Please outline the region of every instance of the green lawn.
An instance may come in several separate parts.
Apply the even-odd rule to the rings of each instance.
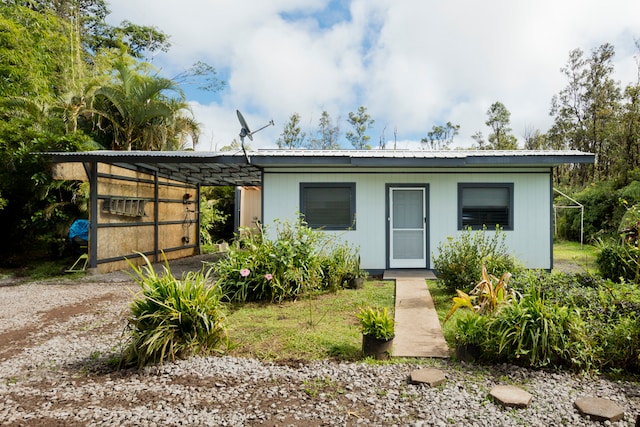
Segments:
[[[311,297],[302,297],[296,301],[289,301],[278,304],[254,303],[245,304],[230,313],[227,320],[229,338],[231,343],[229,354],[238,356],[259,358],[265,360],[309,360],[329,358],[340,360],[356,360],[361,358],[361,335],[355,315],[363,306],[386,307],[393,313],[395,287],[392,281],[367,280],[363,289],[353,290],[347,289]]]
[[[341,290],[336,293],[329,293],[276,304],[254,303],[246,304],[231,311],[227,320],[228,330],[231,346],[228,353],[232,355],[257,358],[265,360],[310,360],[328,358],[343,360],[356,360],[361,358],[361,336],[355,315],[361,306],[387,307],[393,312],[395,292],[394,281],[367,280],[363,290]],[[570,242],[559,242],[554,245],[554,263],[558,269],[580,272],[595,270],[596,247]],[[436,281],[427,281],[441,324],[450,308],[453,295],[443,286],[438,285]],[[443,328],[444,335],[451,346],[454,342],[453,327],[456,317],[463,314],[460,309]]]
[[[596,263],[597,249],[595,246],[587,244],[580,245],[580,243],[576,242],[559,241],[554,243],[554,271],[573,272],[593,272],[597,271]]]

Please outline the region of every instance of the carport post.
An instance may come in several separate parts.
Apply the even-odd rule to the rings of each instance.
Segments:
[[[199,256],[202,252],[200,235],[201,217],[200,207],[201,197],[201,185],[199,182],[196,186],[196,204],[195,208],[196,212],[196,225],[197,229],[196,236],[197,253]]]
[[[88,266],[91,270],[97,268],[97,250],[98,208],[98,182],[97,178],[98,172],[97,162],[96,161],[85,163],[85,169],[88,176],[90,189],[90,216],[89,227]]]
[[[155,171],[154,174],[154,252],[155,262],[160,262],[159,251],[159,215],[158,211],[159,207],[159,180],[158,171]]]

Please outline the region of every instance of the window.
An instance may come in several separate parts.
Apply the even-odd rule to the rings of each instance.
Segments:
[[[513,230],[513,184],[493,184],[471,183],[458,183],[458,228],[463,229],[469,227],[476,229],[480,229],[484,226],[490,229],[494,228],[498,225],[505,230]]]
[[[311,228],[321,228],[329,230],[342,230],[355,227],[355,183],[300,183],[300,209],[304,219]]]

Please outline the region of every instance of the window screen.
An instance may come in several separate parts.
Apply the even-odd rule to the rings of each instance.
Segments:
[[[498,225],[504,229],[513,229],[513,184],[474,184],[459,184],[458,192],[459,202],[459,229],[469,228],[479,229],[485,226],[490,229],[494,228]]]
[[[326,184],[316,183],[300,183],[301,212],[304,219],[310,227],[332,230],[355,228],[355,183],[342,183],[338,184],[330,183]]]

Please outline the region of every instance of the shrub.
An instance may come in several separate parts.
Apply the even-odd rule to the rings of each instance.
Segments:
[[[618,227],[626,214],[627,207],[640,203],[640,182],[638,182],[638,170],[630,171],[627,182],[618,182],[611,180],[597,182],[576,193],[568,192],[576,200],[584,206],[584,217],[581,222],[581,211],[577,209],[566,209],[557,217],[558,233],[559,237],[569,240],[579,241],[582,221],[584,228],[584,235],[587,240],[592,240],[598,237],[618,235]],[[565,204],[564,200],[557,204]]]
[[[256,301],[281,301],[295,298],[306,291],[327,290],[335,290],[344,286],[348,278],[359,273],[358,251],[345,243],[338,243],[333,236],[312,229],[299,219],[295,224],[275,222],[275,239],[268,239],[264,233],[242,233],[230,248],[226,257],[218,261],[213,267],[224,296],[227,300],[235,302]]]
[[[455,339],[457,345],[469,345],[482,346],[487,342],[488,324],[490,317],[481,315],[475,312],[468,312],[464,315],[456,318],[455,325]]]
[[[547,306],[562,306],[579,313],[585,329],[590,334],[572,345],[571,362],[574,367],[606,369],[618,369],[637,371],[640,352],[638,317],[640,313],[640,287],[636,284],[624,282],[615,282],[596,276],[584,274],[567,274],[561,273],[547,274],[543,272],[526,272],[510,282],[523,293],[529,293],[532,289],[539,288]]]
[[[437,272],[438,279],[452,292],[457,289],[466,290],[474,287],[477,279],[482,273],[482,266],[485,265],[489,273],[499,276],[508,271],[518,270],[516,260],[508,255],[505,243],[506,236],[500,227],[496,227],[495,233],[489,233],[486,229],[475,231],[470,229],[463,230],[457,240],[451,237],[438,245],[438,255],[433,257],[434,267]]]
[[[225,320],[220,299],[221,295],[219,287],[209,283],[207,274],[200,272],[189,272],[180,281],[171,274],[167,264],[163,274],[157,274],[146,257],[146,267],[133,267],[135,281],[141,286],[141,295],[131,302],[127,327],[131,335],[124,350],[121,362],[122,366],[136,366],[140,368],[151,363],[161,363],[166,360],[182,359],[200,353],[208,354],[226,342]]]
[[[529,367],[539,367],[565,365],[569,366],[582,367],[588,363],[591,355],[585,345],[587,341],[584,335],[584,326],[578,311],[560,305],[548,303],[542,297],[539,292],[533,291],[523,295],[517,302],[503,306],[489,322],[488,337],[490,351],[494,353],[496,358]]]
[[[612,240],[605,242],[599,239],[598,248],[599,252],[596,258],[596,262],[599,272],[605,279],[609,279],[615,281],[622,279],[626,281],[638,282],[638,275],[640,264],[640,251],[637,247],[627,243],[619,243]]]
[[[616,322],[604,323],[599,335],[600,353],[599,358],[602,362],[603,367],[619,370],[625,370],[638,373],[640,369],[640,313],[634,315],[620,317]]]

